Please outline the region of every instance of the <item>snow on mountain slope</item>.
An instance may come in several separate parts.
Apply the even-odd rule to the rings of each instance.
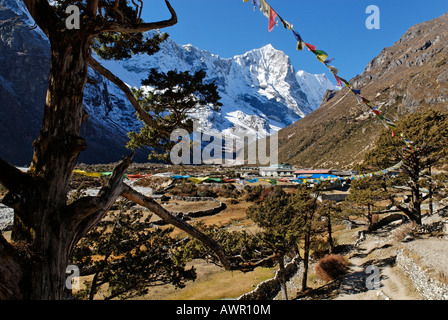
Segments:
[[[334,86],[328,79],[325,74],[311,74],[305,71],[301,70],[296,73],[296,79],[303,91],[306,95],[310,103],[315,106],[320,106],[324,93],[328,90],[336,90],[340,88]]]
[[[288,57],[282,52],[268,45],[231,58],[223,58],[190,45],[180,45],[168,39],[154,56],[138,55],[123,61],[100,61],[110,70],[130,86],[139,87],[151,67],[166,72],[174,69],[194,72],[204,68],[208,81],[213,81],[217,84],[223,106],[219,112],[204,107],[193,115],[200,122],[201,130],[210,133],[223,132],[230,135],[235,131],[252,133],[257,132],[259,137],[279,130],[299,120],[319,107],[322,98],[326,90],[336,88],[322,75],[313,75],[300,71],[296,73]],[[0,136],[9,137],[0,141],[1,156],[8,161],[22,165],[30,162],[32,152],[32,141],[37,137],[41,123],[48,76],[50,51],[48,38],[37,28],[30,28],[34,23],[21,0],[0,0],[0,73],[0,132]],[[80,161],[88,163],[101,163],[118,161],[126,152],[127,132],[138,130],[142,123],[135,117],[135,111],[120,90],[93,70],[89,70],[89,81],[85,88],[84,96],[85,108],[90,116],[80,134],[88,140],[89,148],[80,155]],[[17,130],[23,133],[23,137],[10,135]],[[138,161],[144,161],[147,155],[144,151]]]
[[[161,51],[152,56],[138,55],[124,61],[100,61],[108,68],[129,85],[135,87],[140,85],[141,80],[145,78],[149,69],[154,68],[164,72],[175,69],[194,72],[204,68],[207,74],[207,81],[215,81],[222,99],[223,107],[219,113],[210,109],[197,112],[192,116],[200,121],[202,129],[206,131],[225,131],[230,128],[235,127],[245,130],[256,130],[263,135],[271,133],[294,123],[319,107],[322,98],[326,90],[335,88],[324,75],[312,75],[303,71],[295,72],[288,57],[281,51],[277,50],[270,45],[230,58],[222,58],[207,51],[201,50],[191,45],[180,45],[169,39],[161,46]]]

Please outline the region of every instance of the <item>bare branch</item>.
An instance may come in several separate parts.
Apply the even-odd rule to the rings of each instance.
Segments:
[[[129,101],[132,105],[136,111],[145,122],[156,129],[162,134],[164,134],[169,140],[170,133],[162,129],[150,115],[144,111],[136,100],[134,95],[130,89],[121,79],[116,76],[110,71],[103,66],[96,60],[93,57],[89,57],[88,62],[94,69],[107,79],[119,87],[125,94]]]
[[[97,32],[100,33],[109,31],[110,32],[133,33],[145,32],[151,30],[164,28],[172,26],[176,24],[178,20],[177,19],[177,15],[175,11],[170,4],[168,0],[165,0],[167,7],[171,14],[171,18],[167,20],[149,23],[136,23],[132,24],[126,23],[120,23],[113,21],[108,21],[103,24],[98,26]]]
[[[123,179],[124,173],[131,163],[135,153],[133,152],[130,156],[124,157],[115,169],[109,181],[107,186],[104,186],[96,197],[89,196],[81,198],[68,206],[66,224],[72,228],[78,229],[76,230],[77,235],[74,240],[74,244],[86,234],[94,226],[101,220],[110,209],[110,208],[121,195],[124,187]]]
[[[200,241],[209,247],[218,257],[226,270],[231,270],[231,265],[221,246],[212,239],[195,228],[184,221],[179,219],[175,217],[154,200],[154,199],[147,197],[133,189],[129,186],[125,185],[123,193],[123,197],[150,210],[165,221],[167,223],[179,228]]]

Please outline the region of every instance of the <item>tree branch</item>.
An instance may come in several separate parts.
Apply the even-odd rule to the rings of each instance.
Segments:
[[[171,14],[171,18],[170,19],[157,22],[147,23],[137,23],[133,24],[125,23],[120,23],[113,21],[108,21],[103,24],[98,26],[99,30],[95,31],[99,33],[106,32],[110,32],[133,33],[140,33],[145,32],[151,30],[164,28],[172,26],[176,24],[178,20],[177,19],[177,15],[175,11],[170,4],[168,0],[165,0],[167,7]]]
[[[92,67],[94,69],[107,79],[116,85],[124,92],[129,101],[140,116],[147,124],[153,127],[163,134],[169,139],[170,133],[163,130],[149,114],[144,111],[136,100],[134,95],[128,86],[119,78],[103,66],[96,60],[90,56],[88,62]]]
[[[88,231],[100,221],[110,209],[110,208],[121,195],[124,187],[123,179],[124,173],[131,163],[135,152],[133,152],[130,156],[124,157],[114,170],[114,171],[107,185],[102,188],[96,197],[87,196],[80,199],[68,206],[68,213],[66,218],[66,222],[69,228],[73,229],[76,234],[72,245],[76,244],[82,237],[86,235]]]
[[[7,162],[0,158],[0,184],[7,188],[9,190],[14,192],[20,190],[23,186],[32,182],[32,178],[31,177]]]
[[[217,256],[220,260],[226,270],[231,270],[231,265],[221,246],[212,239],[201,232],[192,226],[182,220],[175,217],[161,206],[153,199],[145,196],[133,189],[129,186],[125,184],[124,189],[122,196],[125,198],[150,210],[165,221],[165,222],[174,226],[186,232],[193,237],[197,239],[209,247]]]

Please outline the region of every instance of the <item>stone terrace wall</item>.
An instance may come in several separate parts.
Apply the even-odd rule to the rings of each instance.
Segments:
[[[277,271],[274,278],[261,282],[254,290],[239,297],[237,300],[271,300],[275,298],[280,290],[279,278],[278,271]],[[285,265],[286,275],[287,281],[297,273],[303,269],[303,263],[298,255],[295,258]]]
[[[212,201],[218,203],[218,206],[214,208],[204,210],[182,213],[184,212],[169,212],[173,215],[179,218],[184,219],[194,218],[214,215],[226,209],[226,204],[218,199],[206,197],[186,197],[174,196],[171,198],[184,201]],[[153,222],[153,224],[161,226],[167,224],[161,219]]]
[[[429,274],[428,270],[418,265],[413,259],[408,256],[402,248],[397,249],[397,255],[396,262],[399,267],[407,274],[412,281],[415,289],[427,300],[448,300],[448,285],[438,280],[434,279],[434,276]]]

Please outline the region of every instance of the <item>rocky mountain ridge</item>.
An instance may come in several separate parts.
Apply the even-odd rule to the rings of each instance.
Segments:
[[[223,58],[190,45],[180,45],[169,39],[162,46],[160,52],[152,56],[138,55],[123,61],[100,61],[110,70],[130,86],[138,87],[151,67],[165,72],[169,70],[192,71],[203,69],[207,72],[207,81],[215,81],[222,99],[223,106],[220,112],[207,109],[192,115],[201,122],[201,130],[208,132],[222,132],[231,134],[233,130],[255,131],[264,136],[292,124],[319,107],[321,98],[327,90],[336,88],[324,75],[312,75],[302,71],[296,72],[285,54],[269,45],[231,58]],[[0,0],[0,105],[0,157],[17,165],[28,165],[32,157],[32,143],[38,136],[43,113],[49,67],[49,42],[39,29],[32,29],[33,22],[21,0]],[[89,163],[103,163],[114,162],[130,152],[125,149],[127,132],[137,130],[141,125],[125,96],[117,87],[89,69],[89,81],[85,88],[85,108],[90,116],[80,134],[88,140],[89,148],[80,155],[79,161]],[[145,161],[148,153],[142,152],[134,160]]]
[[[448,31],[448,12],[438,18],[413,26],[393,45],[383,49],[379,55],[369,62],[362,74],[357,76],[350,81],[351,87],[362,90],[362,95],[373,102],[389,119],[396,121],[411,113],[427,108],[448,111]],[[297,123],[279,131],[279,160],[305,167],[350,168],[361,161],[368,150],[372,148],[383,126],[364,105],[358,104],[354,96],[345,88],[337,92],[328,92],[324,98],[321,107]]]

